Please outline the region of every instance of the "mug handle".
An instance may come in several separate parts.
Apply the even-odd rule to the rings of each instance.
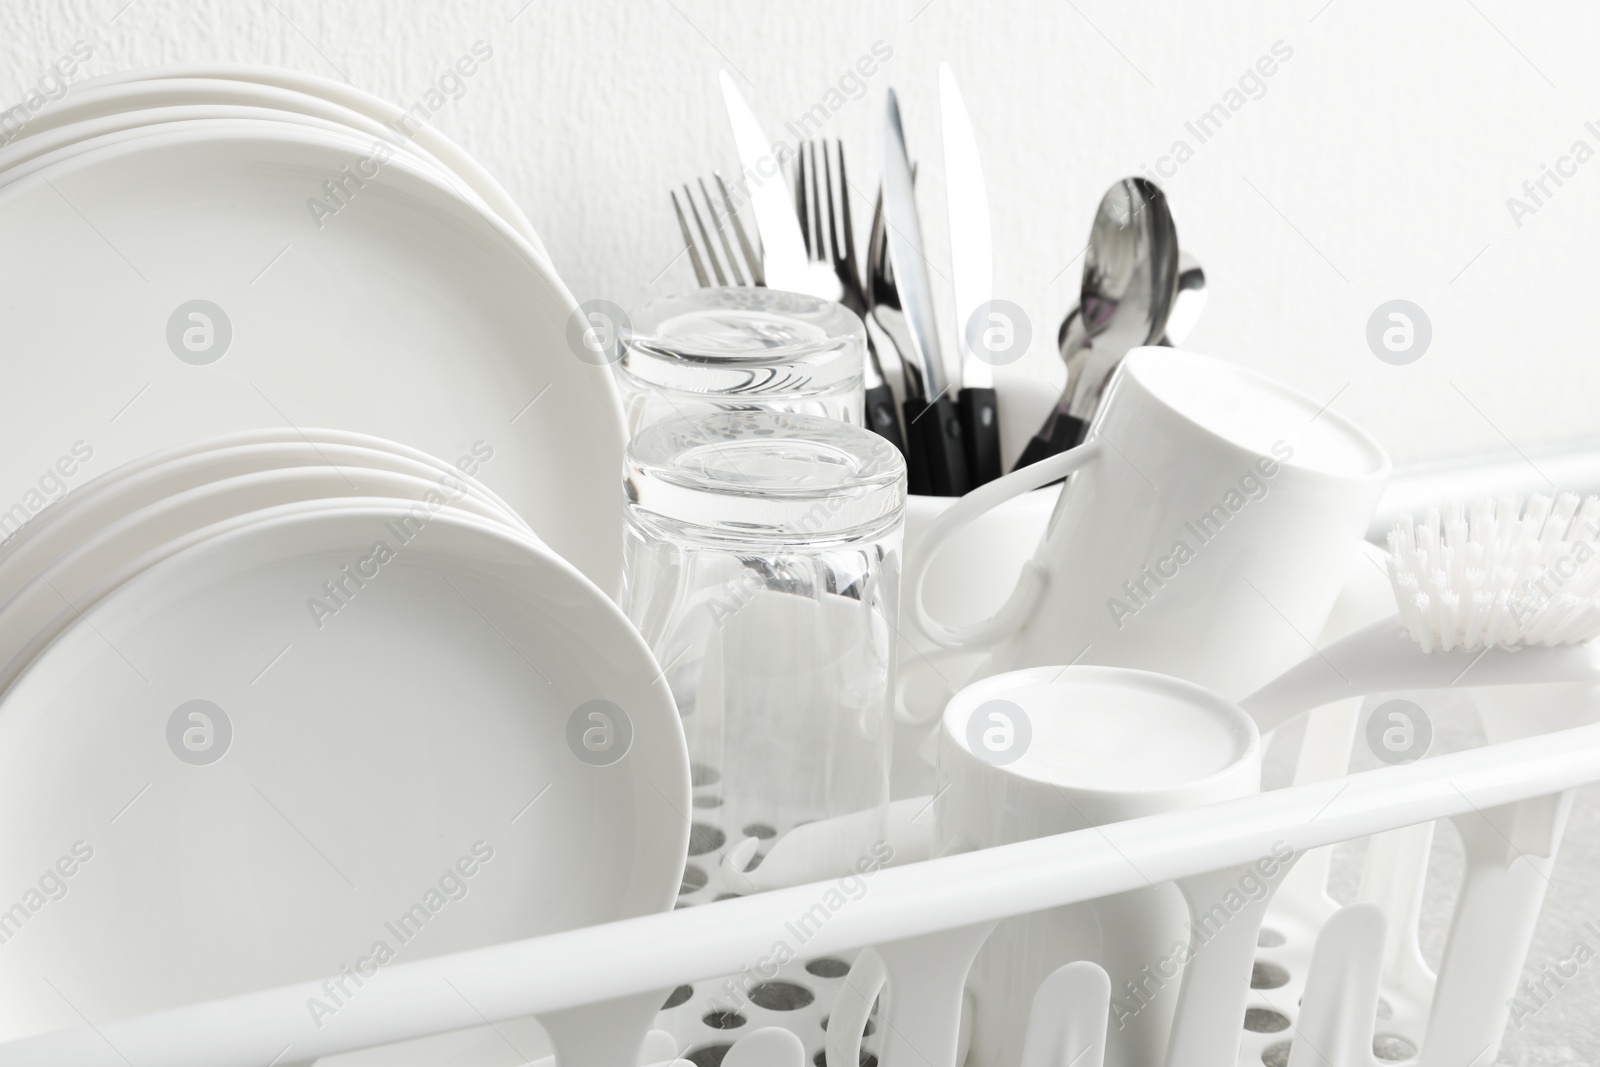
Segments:
[[[946,649],[968,649],[997,642],[1020,627],[1032,613],[1048,580],[1048,571],[1031,558],[1024,564],[1016,586],[1002,608],[989,619],[962,626],[950,626],[932,618],[924,606],[923,587],[928,567],[948,538],[988,511],[1009,500],[1059,480],[1097,458],[1103,449],[1096,439],[1007,474],[968,493],[930,523],[920,538],[905,580],[913,619],[922,634]]]

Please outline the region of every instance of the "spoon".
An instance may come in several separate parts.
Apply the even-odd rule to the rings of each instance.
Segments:
[[[1159,343],[1169,348],[1182,345],[1203,311],[1207,297],[1205,275],[1200,263],[1186,252],[1180,252],[1176,288],[1164,335]]]
[[[1182,345],[1198,320],[1204,308],[1207,296],[1205,275],[1202,265],[1186,251],[1180,251],[1176,288],[1164,335],[1158,343],[1165,347],[1176,347]],[[1058,331],[1058,348],[1063,354],[1074,352],[1085,342],[1079,308],[1075,306],[1065,317]]]
[[[1019,458],[1017,469],[1075,446],[1081,439],[1115,368],[1131,348],[1154,343],[1163,336],[1178,288],[1178,238],[1166,199],[1159,187],[1143,178],[1126,178],[1114,184],[1103,197],[1096,214],[1086,252],[1079,308],[1065,320],[1058,338],[1067,368],[1067,382],[1060,401]]]

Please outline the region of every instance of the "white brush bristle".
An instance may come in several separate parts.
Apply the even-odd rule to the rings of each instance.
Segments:
[[[1425,651],[1572,644],[1600,637],[1600,497],[1557,496],[1507,497],[1429,510],[1420,521],[1400,520],[1388,537],[1388,569],[1405,628]]]

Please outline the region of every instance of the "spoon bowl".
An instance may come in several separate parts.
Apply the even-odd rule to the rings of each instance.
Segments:
[[[1068,372],[1060,401],[1018,459],[1016,470],[1077,445],[1082,439],[1113,372],[1131,348],[1157,343],[1165,334],[1180,289],[1179,248],[1176,228],[1163,191],[1154,183],[1138,177],[1121,179],[1108,189],[1098,207],[1086,250],[1079,305],[1063,321],[1057,341]],[[1192,294],[1183,305],[1189,318],[1184,332],[1199,313]],[[1202,303],[1204,277],[1195,264],[1199,293]]]

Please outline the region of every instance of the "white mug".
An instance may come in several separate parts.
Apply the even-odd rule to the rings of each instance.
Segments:
[[[1194,681],[1230,699],[1241,699],[1304,657],[1338,595],[1350,547],[1368,528],[1392,466],[1380,443],[1321,403],[1251,371],[1208,357],[1168,348],[1133,349],[1118,369],[1083,445],[982,486],[937,517],[908,552],[907,597],[913,627],[946,649],[990,652],[978,676],[1040,664],[1081,662],[1153,670]],[[1003,502],[1070,474],[1042,540],[1001,611],[981,623],[953,627],[930,617],[923,588],[930,562],[957,531]],[[917,672],[917,658],[901,666]]]
[[[935,816],[936,849],[939,855],[1007,844],[1258,793],[1263,749],[1255,723],[1238,706],[1188,681],[1119,667],[1035,667],[992,677],[966,687],[950,701],[940,725]],[[1001,922],[976,958],[967,983],[974,1003],[969,1066],[1018,1067],[1029,1007],[1040,982],[1060,966],[1081,959],[1095,960],[1110,976],[1113,995],[1126,1002],[1135,983],[1149,1003],[1121,1009],[1107,1036],[1106,1063],[1112,1067],[1161,1065],[1179,993],[1177,974],[1166,974],[1166,988],[1149,990],[1150,970],[1170,960],[1174,943],[1187,942],[1190,911],[1179,888],[1170,881],[1085,903],[1035,913]]]

